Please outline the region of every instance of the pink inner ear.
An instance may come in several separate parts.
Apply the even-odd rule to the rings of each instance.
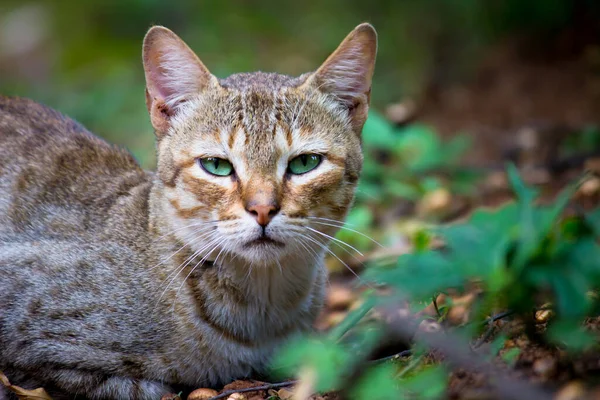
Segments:
[[[206,86],[210,77],[210,73],[190,49],[177,37],[169,37],[173,34],[158,33],[163,35],[153,39],[145,50],[144,58],[147,86],[151,98],[163,100],[167,108],[175,109],[181,103],[198,93]]]
[[[317,79],[323,90],[337,97],[349,107],[353,106],[370,93],[371,79],[373,73],[376,49],[376,38],[374,31],[360,32],[354,30],[344,41],[317,72]]]

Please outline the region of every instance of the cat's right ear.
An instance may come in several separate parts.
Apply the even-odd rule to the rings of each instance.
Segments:
[[[172,31],[162,26],[154,26],[149,30],[144,39],[143,46],[143,60],[146,82],[146,103],[152,124],[159,138],[169,130],[171,118],[194,96],[200,93],[215,79],[193,51]]]

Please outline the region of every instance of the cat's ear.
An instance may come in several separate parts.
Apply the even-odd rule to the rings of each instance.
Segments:
[[[146,103],[151,119],[152,124],[156,131],[158,137],[165,134],[169,128],[171,119],[189,99],[201,92],[215,79],[193,51],[172,31],[162,26],[154,26],[149,30],[144,39],[143,48],[143,60],[146,82]]]
[[[374,70],[377,47],[377,34],[373,26],[366,22],[357,26],[343,41],[339,46],[326,60],[315,73],[313,78],[320,91],[334,95],[342,105],[348,109],[354,126],[360,131],[366,119],[367,115],[371,89],[371,82]]]

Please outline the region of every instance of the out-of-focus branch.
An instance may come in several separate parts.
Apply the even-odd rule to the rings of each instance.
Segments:
[[[445,356],[445,361],[454,366],[477,372],[487,374],[491,386],[500,399],[510,399],[549,400],[553,397],[547,391],[516,378],[511,377],[472,351],[467,343],[457,336],[447,332],[440,331],[436,332],[419,332],[413,339],[421,343]],[[390,319],[387,326],[390,333],[396,336],[400,339],[411,340],[415,331],[416,319],[410,318],[395,319]],[[388,312],[393,315],[393,309]]]

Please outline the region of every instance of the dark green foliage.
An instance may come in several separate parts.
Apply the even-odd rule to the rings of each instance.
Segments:
[[[557,328],[551,330],[550,338],[559,341],[570,334],[579,335],[579,323],[592,311],[596,298],[589,293],[600,286],[600,248],[597,243],[598,211],[582,217],[561,218],[562,211],[573,192],[573,188],[566,189],[552,205],[542,206],[535,204],[536,192],[524,184],[513,167],[509,167],[510,180],[518,200],[495,211],[479,210],[474,212],[466,222],[438,228],[434,231],[445,244],[441,250],[419,251],[401,256],[396,265],[372,269],[367,272],[366,277],[382,284],[393,286],[403,295],[413,300],[429,300],[433,294],[451,289],[462,291],[474,282],[484,289],[484,295],[477,305],[481,314],[488,314],[494,309],[509,309],[522,314],[531,313],[534,308],[546,302],[552,303],[557,313]]]
[[[363,138],[365,153],[365,163],[357,194],[358,201],[367,203],[377,199],[392,202],[400,198],[416,202],[425,194],[442,187],[446,187],[456,193],[464,192],[471,188],[475,178],[474,174],[457,169],[458,161],[471,144],[466,136],[457,136],[444,143],[432,128],[424,125],[413,125],[403,128],[396,128],[376,112],[371,112],[363,130]],[[450,177],[444,179],[439,175],[442,170],[452,172]]]
[[[373,266],[362,277],[374,284],[394,288],[397,296],[378,297],[369,291],[362,307],[353,312],[324,339],[302,340],[281,356],[280,365],[288,365],[287,372],[294,373],[301,364],[317,370],[319,390],[336,389],[375,343],[378,328],[371,323],[365,323],[363,318],[373,305],[404,299],[425,304],[441,292],[463,292],[477,287],[482,293],[474,305],[473,322],[457,330],[468,340],[475,339],[486,318],[495,310],[510,310],[526,320],[542,305],[554,309],[556,314],[544,334],[545,340],[572,351],[580,351],[596,344],[599,339],[582,328],[585,318],[594,314],[600,307],[596,291],[600,286],[600,247],[597,242],[600,231],[600,210],[578,216],[566,216],[564,210],[576,187],[568,187],[551,205],[536,204],[537,191],[524,184],[513,165],[508,167],[508,175],[517,200],[496,210],[477,210],[464,222],[419,232],[414,236],[414,252],[399,257],[396,264]],[[447,374],[441,366],[423,366],[422,354],[415,348],[412,357],[408,362],[398,361],[369,367],[353,387],[351,392],[355,399],[377,398],[437,398],[445,391]],[[519,356],[520,348],[512,348],[501,352],[507,336],[500,335],[491,342],[488,358],[499,354],[507,364],[514,365]],[[433,236],[443,241],[441,248],[430,249]]]

